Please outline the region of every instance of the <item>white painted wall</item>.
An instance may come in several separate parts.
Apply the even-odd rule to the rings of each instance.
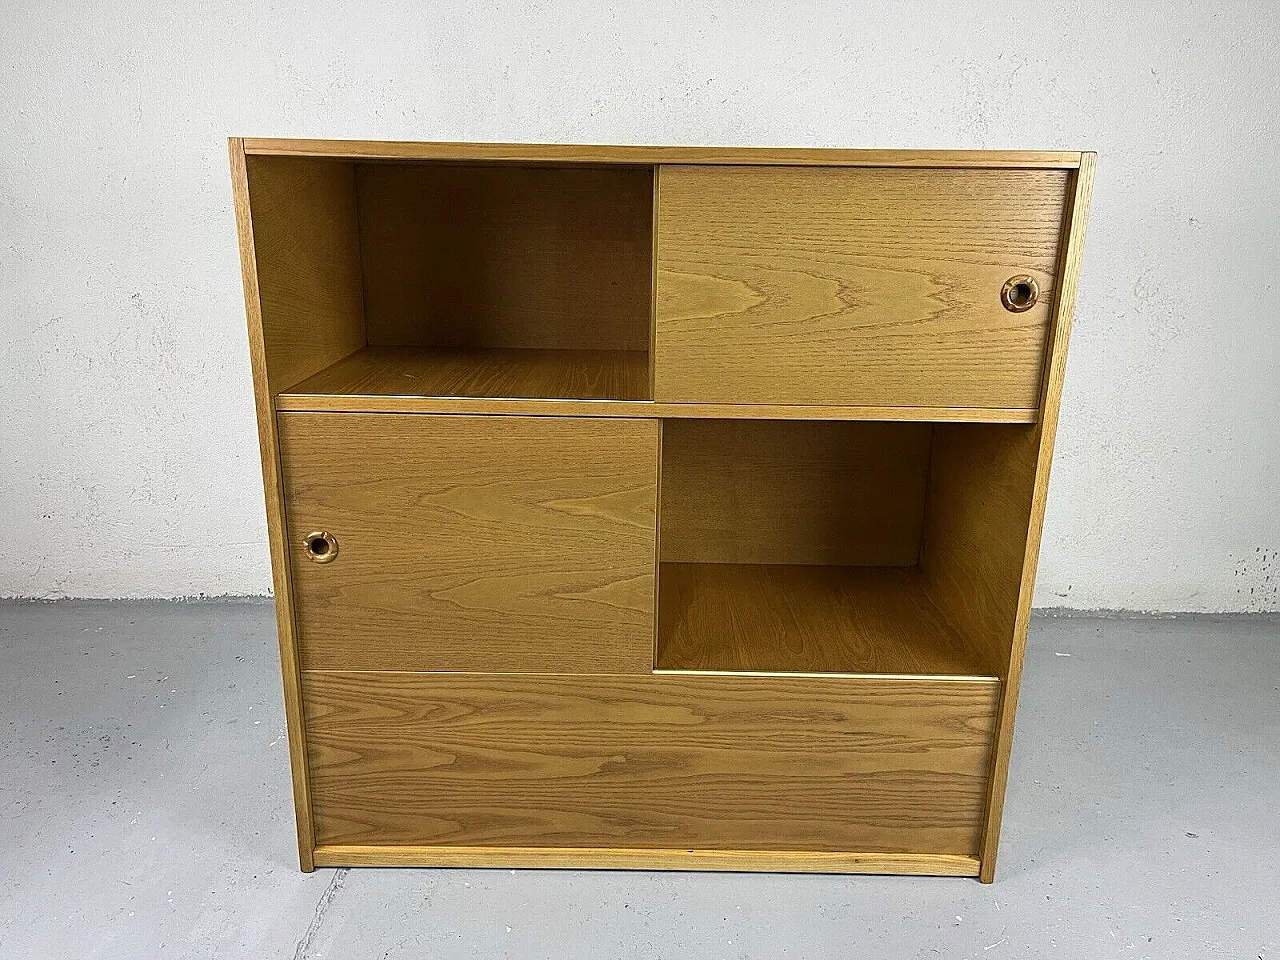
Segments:
[[[1138,2],[710,3],[225,2],[100,4],[7,0],[0,36],[0,418],[0,595],[119,597],[266,593],[269,575],[225,136],[242,135],[579,142],[971,148],[1093,148],[1101,153],[1037,595],[1040,605],[1165,610],[1253,610],[1280,607],[1280,336],[1275,276],[1280,268],[1280,33],[1271,3]]]

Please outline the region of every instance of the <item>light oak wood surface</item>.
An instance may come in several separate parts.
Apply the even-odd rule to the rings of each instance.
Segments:
[[[279,652],[281,663],[286,728],[289,750],[300,870],[310,872],[314,869],[313,852],[314,843],[297,647],[292,614],[292,597],[284,519],[285,507],[278,460],[278,447],[259,281],[246,160],[241,140],[231,139],[228,145],[232,187],[238,235],[265,500]]]
[[[430,416],[279,414],[279,427],[301,662],[304,669],[506,671],[648,673],[652,663],[658,436],[653,421]],[[313,530],[330,532],[339,546],[333,563],[309,560],[302,542]]]
[[[247,189],[255,268],[263,336],[268,389],[274,394],[334,363],[365,344],[359,238],[357,233],[355,184],[352,165],[335,161],[263,156],[247,158]]]
[[[501,165],[361,164],[356,169],[368,343],[382,345],[647,351],[650,337],[652,218],[652,168],[627,166],[574,168]]]
[[[1003,690],[993,752],[993,766],[982,846],[980,880],[990,883],[994,878],[1016,711],[1035,582],[1065,371],[1068,345],[1073,318],[1096,161],[1096,154],[1085,153],[1071,183],[1072,199],[1070,215],[1064,225],[1063,261],[1061,267],[1060,295],[1055,306],[1051,344],[1041,405],[1042,418],[1038,427],[1039,445],[1019,596],[1008,671]]]
[[[276,397],[277,411],[432,414],[507,415],[588,417],[869,421],[1034,423],[1040,415],[1036,409],[992,408],[811,405],[788,404],[674,403],[628,400],[539,399],[428,397],[384,394],[354,394],[301,392],[311,384],[306,381]],[[459,380],[471,382],[475,375],[465,370],[459,372]],[[414,362],[405,357],[404,363],[394,362],[403,369],[414,370]],[[388,379],[398,376],[393,367],[388,370]],[[353,357],[353,363],[367,363]],[[327,378],[316,381],[327,385]],[[575,380],[585,375],[574,373]]]
[[[649,396],[649,363],[647,351],[544,350],[540,349],[469,349],[394,347],[364,347],[290,389],[288,397],[357,397],[375,399],[410,397],[445,398],[511,398],[515,399],[642,400]]]
[[[985,800],[988,744],[998,693],[998,682],[732,677],[539,677],[305,672],[309,754],[318,842],[324,845],[423,845],[873,852],[975,856]]]
[[[377,846],[321,845],[314,852],[317,866],[336,867],[373,866],[567,869],[700,870],[812,873],[925,875],[974,877],[979,873],[979,862],[972,856],[811,851],[711,850],[666,849],[438,846],[386,845]]]
[[[668,419],[663,423],[660,521],[663,562],[916,565],[919,552],[931,429],[928,424],[855,422]]]
[[[430,160],[446,162],[587,164],[754,164],[948,168],[1076,168],[1082,155],[1077,151],[993,151],[649,146],[465,143],[261,138],[244,138],[245,151],[249,154],[348,158],[366,160]]]
[[[932,597],[973,649],[983,670],[1004,678],[1008,677],[1032,502],[1035,468],[1041,436],[1037,426],[939,424],[935,426],[921,563]]]
[[[823,674],[827,673],[973,677],[988,675],[983,662],[935,603],[918,567],[834,566],[684,563],[659,564],[658,670]]]
[[[301,866],[367,864],[798,870],[994,876],[1012,736],[1095,155],[1072,152],[982,152],[440,144],[232,139],[229,143],[258,420]],[[1007,310],[1000,297],[1025,275],[1040,294],[1030,310]],[[334,549],[316,563],[304,543],[321,532]]]
[[[655,307],[655,399],[662,401],[1019,407],[1035,407],[1039,400],[1067,179],[1066,171],[905,170],[671,166],[660,170]],[[1030,275],[1042,291],[1036,306],[1017,314],[1004,309],[999,296],[1012,275]]]
[[[500,415],[706,419],[1035,423],[1039,410],[986,408],[743,404],[658,403],[634,398],[650,395],[644,354],[617,351],[455,350],[403,347],[363,347],[277,395],[277,411]],[[634,399],[605,399],[610,395]]]

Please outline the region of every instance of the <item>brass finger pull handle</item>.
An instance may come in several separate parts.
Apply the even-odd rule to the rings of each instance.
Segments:
[[[337,556],[339,548],[337,540],[329,533],[325,531],[319,531],[308,534],[303,541],[303,546],[309,559],[318,563],[327,563],[333,561]]]
[[[1001,292],[1001,302],[1006,309],[1012,312],[1023,312],[1035,305],[1039,296],[1039,290],[1037,281],[1029,275],[1018,275],[1007,280]]]

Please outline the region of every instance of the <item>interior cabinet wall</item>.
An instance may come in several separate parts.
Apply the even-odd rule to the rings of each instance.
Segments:
[[[366,344],[354,169],[351,163],[328,159],[304,161],[277,157],[253,156],[245,158],[247,196],[253,215],[251,239],[268,384],[274,395],[349,355]]]

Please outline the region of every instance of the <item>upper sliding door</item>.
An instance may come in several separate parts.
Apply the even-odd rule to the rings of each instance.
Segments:
[[[712,166],[662,166],[659,175],[656,227],[655,401],[1035,409],[1039,398],[1070,171],[1055,169],[956,169]]]

